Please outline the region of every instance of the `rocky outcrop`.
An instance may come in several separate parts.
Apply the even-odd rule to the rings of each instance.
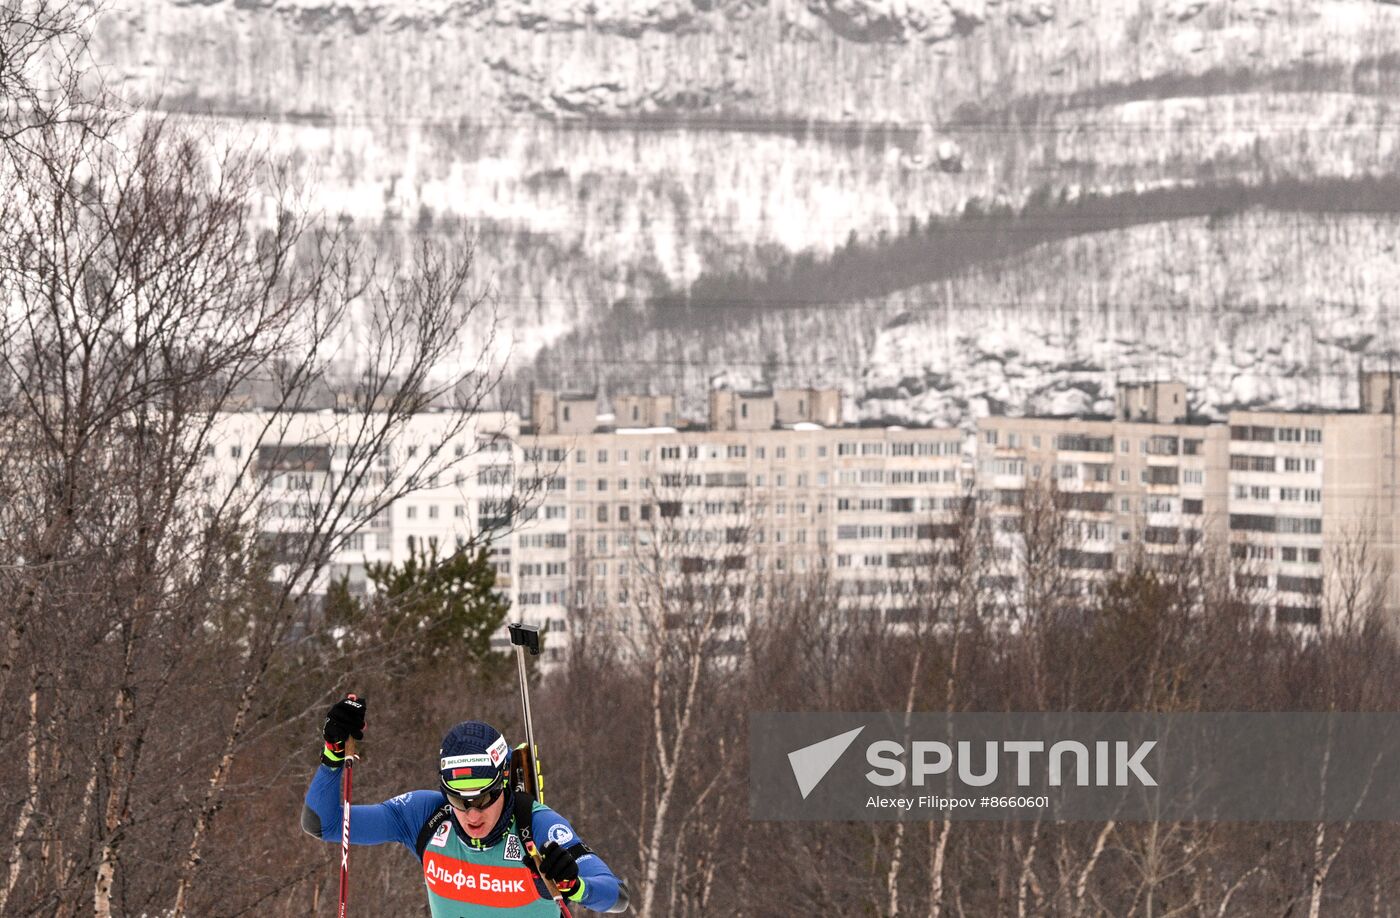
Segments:
[[[429,29],[448,24],[472,23],[535,33],[583,31],[634,38],[650,33],[678,33],[705,28],[704,17],[709,14],[742,19],[753,5],[762,5],[764,0],[569,0],[167,0],[175,7],[215,7],[227,4],[238,10],[278,13],[313,31],[344,27],[361,34],[376,27]]]
[[[994,17],[1003,17],[1008,23],[1024,27],[1035,27],[1054,20],[1056,13],[1054,5],[1043,0],[911,0],[808,0],[808,10],[824,21],[836,33],[852,41],[901,43],[919,41],[934,43],[969,34]]]

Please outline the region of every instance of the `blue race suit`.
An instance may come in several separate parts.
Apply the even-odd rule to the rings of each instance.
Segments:
[[[559,911],[540,880],[524,862],[510,795],[506,799],[503,830],[484,840],[470,839],[451,816],[445,795],[437,790],[414,790],[378,804],[351,806],[351,843],[364,846],[398,841],[420,858],[433,918],[498,918],[505,915],[527,918],[557,916]],[[627,906],[626,888],[599,857],[583,846],[570,824],[554,811],[534,801],[530,828],[541,849],[551,841],[575,852],[582,887],[571,900],[598,912],[622,912]],[[321,764],[312,780],[305,798],[302,825],[307,832],[327,842],[341,842],[340,771]],[[421,835],[431,820],[438,824],[418,852]]]

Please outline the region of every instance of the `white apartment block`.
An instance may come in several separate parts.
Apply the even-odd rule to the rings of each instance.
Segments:
[[[1226,434],[1223,425],[1195,422],[1186,415],[1185,387],[1173,382],[1120,387],[1117,414],[1112,417],[990,417],[978,423],[978,497],[990,507],[1001,541],[1012,555],[1021,550],[1020,517],[1028,491],[1038,489],[1069,519],[1059,563],[1080,574],[1081,586],[1087,589],[1107,571],[1120,569],[1139,553],[1149,556],[1175,553],[1182,547],[1204,543],[1224,546],[1226,528]]]
[[[363,414],[325,409],[295,412],[245,411],[220,415],[206,457],[206,484],[224,489],[239,480],[263,489],[258,505],[259,523],[265,536],[288,551],[327,501],[336,500],[364,524],[347,538],[326,572],[327,579],[347,578],[352,593],[367,590],[366,570],[372,564],[400,564],[415,551],[448,555],[474,538],[489,534],[491,562],[497,573],[497,589],[514,603],[513,563],[518,421],[513,413],[485,412],[466,419],[454,412],[429,410],[413,416],[388,448],[371,457],[356,487],[346,478],[348,457],[362,437]]]
[[[1190,417],[1185,386],[1171,381],[1121,385],[1113,417],[990,417],[970,436],[957,429],[842,426],[840,393],[833,390],[713,391],[707,424],[680,419],[672,396],[615,395],[605,416],[594,394],[536,392],[527,426],[511,413],[483,413],[455,432],[452,413],[424,411],[373,465],[372,492],[418,472],[422,486],[371,515],[335,557],[330,573],[363,591],[367,564],[403,562],[414,548],[447,551],[489,532],[498,588],[514,606],[511,617],[545,627],[547,662],[567,653],[572,614],[603,609],[616,628],[628,628],[647,575],[638,562],[661,546],[679,574],[716,570],[753,584],[816,572],[827,575],[847,607],[879,611],[888,621],[905,621],[917,605],[902,569],[921,564],[967,497],[977,497],[993,528],[996,553],[1012,572],[1024,546],[1019,530],[1027,494],[1040,490],[1067,518],[1067,538],[1057,559],[1086,592],[1110,570],[1195,546],[1234,560],[1237,580],[1280,625],[1312,626],[1337,607],[1361,573],[1385,585],[1384,605],[1400,616],[1397,562],[1400,374],[1365,373],[1359,412],[1235,411],[1224,424]],[[222,416],[207,471],[211,483],[227,484],[244,473],[267,481],[261,522],[270,539],[295,540],[307,508],[341,475],[357,415],[315,410],[276,417],[251,410]]]
[[[1338,613],[1360,579],[1383,591],[1382,604],[1391,617],[1400,616],[1400,585],[1392,574],[1400,561],[1396,480],[1400,442],[1395,411],[1400,374],[1363,373],[1361,410],[1324,412],[1234,411],[1225,423],[1196,421],[1188,417],[1184,385],[1169,381],[1120,386],[1115,418],[988,418],[978,424],[979,493],[1001,517],[1014,518],[1026,487],[1053,487],[1058,505],[1070,513],[1077,544],[1062,553],[1065,565],[1084,570],[1085,586],[1140,554],[1169,554],[1184,545],[1200,544],[1225,553],[1235,562],[1237,582],[1275,623],[1300,626],[1319,626],[1328,610]]]
[[[538,601],[550,620],[567,618],[571,606],[606,607],[624,629],[636,603],[642,559],[654,553],[654,539],[672,540],[664,552],[682,574],[716,569],[760,580],[827,570],[850,602],[880,608],[893,619],[905,614],[890,569],[912,566],[934,535],[931,521],[951,512],[967,492],[963,433],[957,430],[825,426],[840,420],[840,395],[833,390],[788,390],[772,392],[712,392],[710,424],[676,427],[671,397],[623,396],[614,398],[614,414],[600,417],[594,396],[538,393],[533,401],[535,429],[521,438],[527,478],[546,495],[539,518],[521,529],[519,594],[527,607]]]
[[[1230,521],[1234,557],[1248,561],[1249,586],[1275,596],[1279,622],[1319,624],[1325,612],[1345,614],[1347,598],[1363,580],[1384,591],[1380,601],[1393,618],[1400,614],[1400,585],[1396,576],[1400,553],[1397,535],[1400,507],[1397,503],[1397,473],[1400,469],[1400,435],[1393,399],[1368,401],[1363,395],[1361,411],[1324,413],[1243,411],[1230,413]],[[1363,385],[1382,386],[1389,380],[1392,393],[1400,376],[1374,372],[1363,377]]]

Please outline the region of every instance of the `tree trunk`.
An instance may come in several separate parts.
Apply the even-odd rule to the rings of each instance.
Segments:
[[[243,733],[243,728],[252,705],[253,696],[257,688],[258,680],[252,680],[245,685],[233,722],[226,736],[223,750],[210,777],[192,833],[171,912],[173,918],[180,918],[186,911],[188,894],[194,875],[202,858],[202,845],[215,814],[219,808],[221,795],[231,770],[237,744]]]
[[[946,860],[946,850],[952,824],[950,814],[945,814],[945,818],[938,831],[938,837],[934,847],[933,863],[931,868],[930,901],[929,918],[940,918],[944,883],[944,867]],[[930,832],[933,833],[933,827],[930,823]]]
[[[7,877],[4,888],[0,890],[0,914],[4,914],[7,902],[18,880],[22,865],[22,843],[36,809],[39,789],[38,782],[38,687],[35,675],[35,688],[31,690],[29,698],[29,716],[25,732],[27,775],[27,792],[17,820],[12,832],[12,840]]]
[[[895,836],[886,879],[886,895],[887,899],[886,914],[891,918],[897,918],[899,911],[898,875],[901,863],[905,824],[901,821],[895,824]]]

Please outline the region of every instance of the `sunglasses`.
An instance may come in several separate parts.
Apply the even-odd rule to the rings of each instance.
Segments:
[[[462,796],[444,788],[444,792],[450,804],[456,809],[461,810],[474,809],[483,810],[495,803],[505,790],[504,785],[499,785],[494,788],[486,790],[473,796]]]

